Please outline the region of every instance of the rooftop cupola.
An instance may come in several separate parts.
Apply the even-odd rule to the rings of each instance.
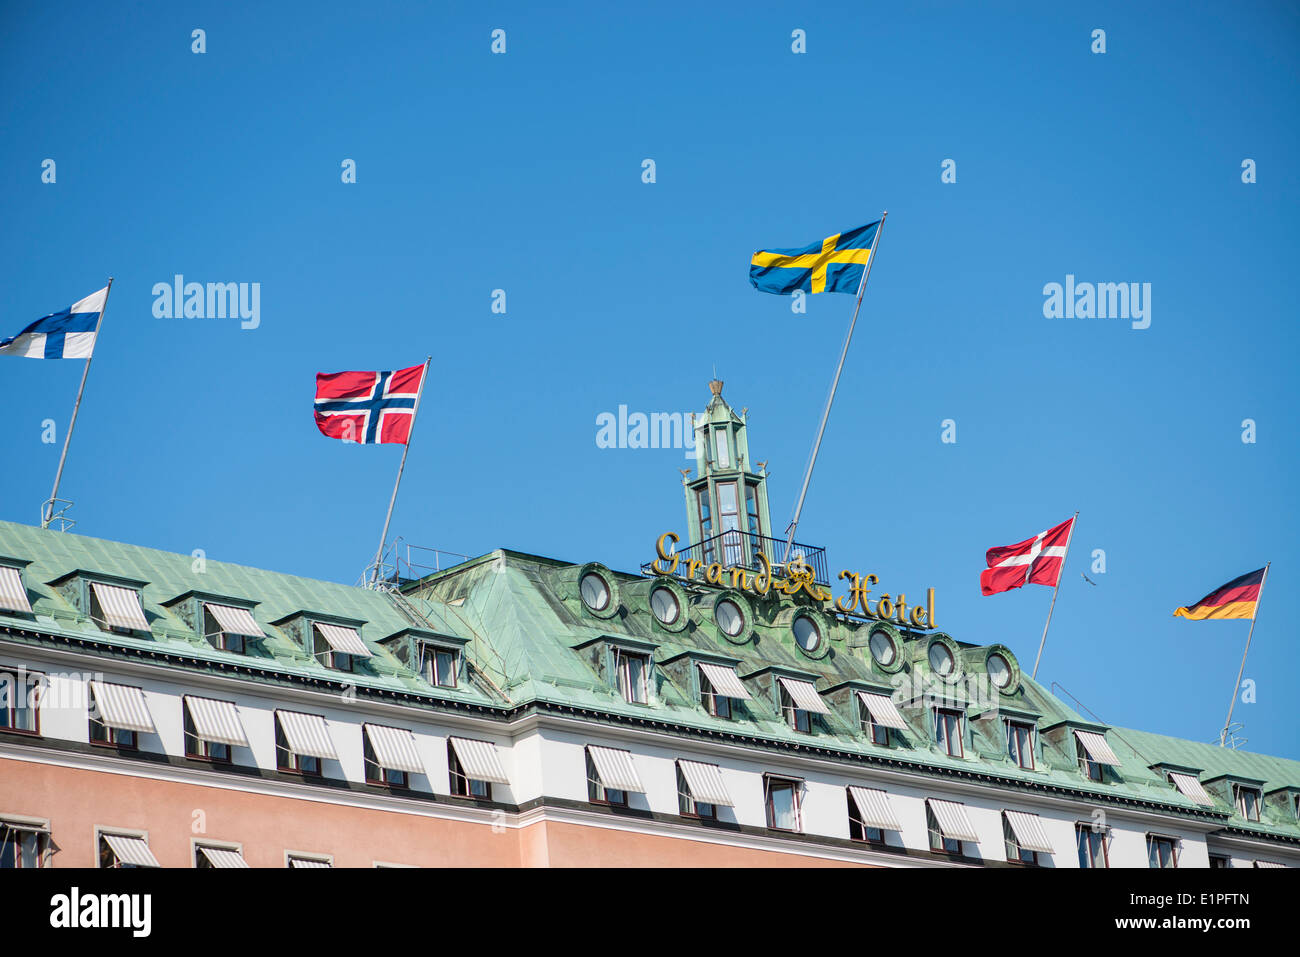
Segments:
[[[703,547],[702,559],[731,565],[746,561],[753,550],[762,550],[761,538],[771,535],[766,479],[765,463],[751,463],[747,437],[746,408],[737,414],[722,396],[723,381],[714,378],[709,384],[711,398],[702,417],[691,416],[695,435],[696,459],[695,478],[685,478],[688,540]],[[726,548],[719,558],[718,548]]]

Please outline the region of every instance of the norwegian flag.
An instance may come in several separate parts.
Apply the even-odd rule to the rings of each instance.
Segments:
[[[420,365],[394,371],[350,371],[317,374],[314,411],[316,424],[321,433],[329,437],[362,444],[390,443],[407,445],[415,409],[422,389],[426,365]]]
[[[1025,541],[1013,545],[990,548],[986,554],[988,568],[980,574],[981,593],[986,596],[1031,584],[1039,584],[1053,587],[1058,584],[1075,518],[1072,518]]]

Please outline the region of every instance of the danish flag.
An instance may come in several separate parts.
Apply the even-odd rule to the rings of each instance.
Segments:
[[[329,437],[362,444],[390,443],[405,444],[409,442],[411,425],[423,385],[426,366],[420,365],[394,371],[348,371],[333,373],[318,373],[314,411],[316,424],[321,433]]]
[[[990,548],[986,554],[988,568],[980,574],[981,593],[986,596],[1031,584],[1040,584],[1054,587],[1058,584],[1075,519],[1073,518],[1018,544]]]

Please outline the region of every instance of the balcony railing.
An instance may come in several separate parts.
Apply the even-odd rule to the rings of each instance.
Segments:
[[[707,565],[717,563],[726,569],[740,567],[756,573],[762,571],[762,565],[757,556],[761,552],[771,564],[774,576],[784,577],[786,540],[738,530],[729,530],[677,550],[679,573],[684,574],[684,566],[693,559]],[[790,546],[789,562],[801,561],[812,569],[815,582],[830,587],[825,548],[796,542]],[[652,573],[651,565],[647,563],[641,567],[644,574]]]

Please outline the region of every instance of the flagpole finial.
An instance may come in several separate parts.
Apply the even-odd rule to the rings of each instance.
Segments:
[[[710,381],[709,386],[712,394],[717,397],[721,397],[722,388],[724,384],[723,381],[716,378]]]

